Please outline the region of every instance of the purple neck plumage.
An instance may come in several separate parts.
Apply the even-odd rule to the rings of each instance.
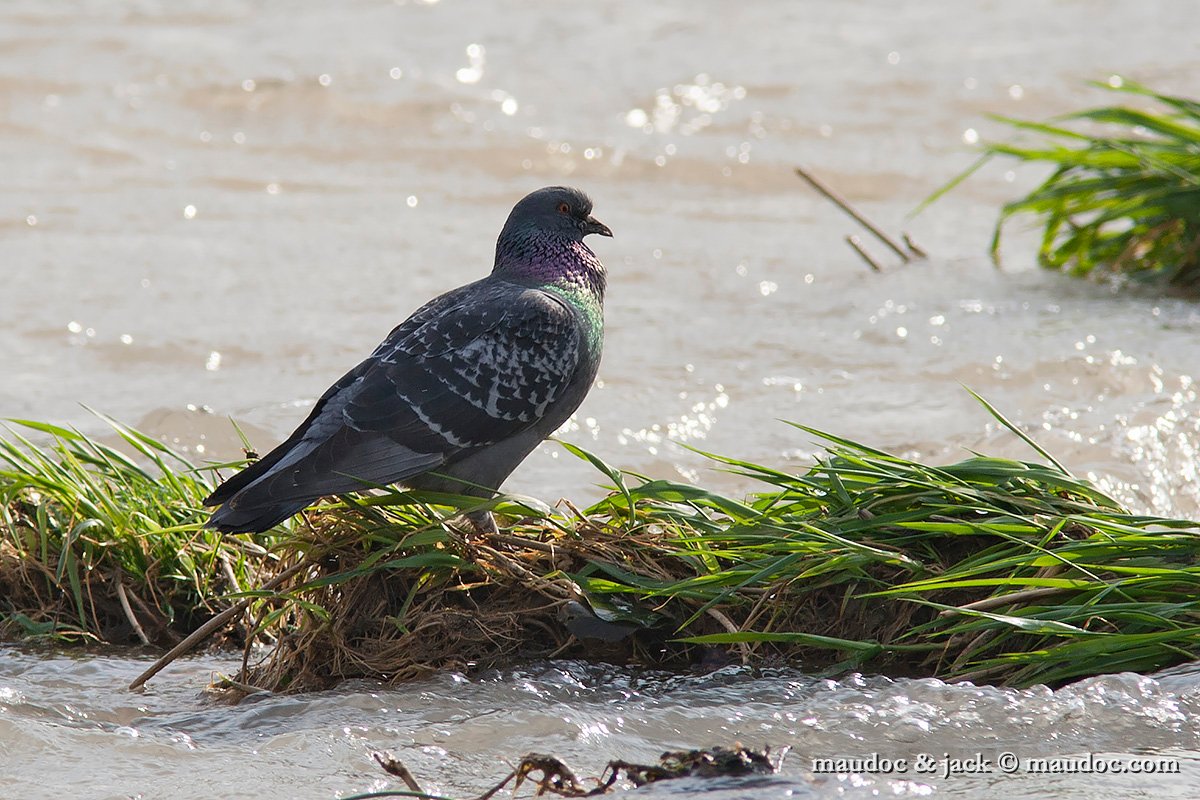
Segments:
[[[554,285],[572,292],[587,292],[602,303],[606,285],[606,268],[581,239],[549,235],[538,231],[507,231],[498,240],[493,275],[531,286],[545,286]]]

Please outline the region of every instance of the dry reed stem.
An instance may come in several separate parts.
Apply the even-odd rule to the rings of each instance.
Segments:
[[[116,592],[122,609],[125,615],[140,641],[144,645],[149,645],[150,641],[146,635],[140,623],[134,613],[130,605],[120,574],[117,574],[115,580]]]
[[[891,237],[850,204],[845,198],[805,168],[797,166],[795,170],[796,174],[803,179],[814,189],[832,202],[861,225],[896,254],[906,263],[911,261],[911,255],[907,252]]]
[[[138,676],[129,686],[129,690],[136,690],[152,677],[175,660],[189,651],[222,628],[245,610],[250,605],[251,599],[244,599],[216,615],[157,660],[153,665]],[[264,584],[263,589],[270,590],[283,583],[307,565],[304,561],[286,570]]]

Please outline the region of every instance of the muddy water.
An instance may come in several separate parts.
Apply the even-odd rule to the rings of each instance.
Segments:
[[[918,200],[972,160],[966,143],[996,133],[985,112],[1043,117],[1104,98],[1082,82],[1118,73],[1194,95],[1200,62],[1193,32],[1170,2],[910,2],[887,10],[875,3],[709,3],[471,4],[459,2],[217,3],[4,3],[0,24],[0,413],[102,429],[81,403],[159,434],[202,458],[236,455],[233,416],[263,449],[287,433],[321,391],[427,297],[486,273],[497,231],[515,198],[545,183],[583,186],[617,237],[594,245],[612,271],[602,380],[563,436],[626,468],[741,490],[678,443],[776,464],[804,464],[816,446],[776,419],[791,419],[926,459],[955,459],[967,448],[1024,456],[959,386],[964,383],[988,397],[1078,472],[1094,475],[1134,506],[1162,513],[1200,513],[1195,467],[1200,411],[1192,378],[1200,358],[1200,315],[1194,305],[1071,283],[1032,268],[1032,233],[1015,226],[1002,273],[982,257],[997,206],[1041,176],[996,164],[916,220],[904,219]],[[1133,785],[1181,793],[1185,778],[951,776],[901,784],[881,775],[800,780],[808,756],[985,749],[1175,753],[1195,777],[1194,680],[1112,677],[1057,692],[1008,693],[920,682],[822,682],[800,675],[661,678],[559,666],[465,682],[449,677],[399,693],[356,689],[317,698],[270,700],[233,711],[202,706],[194,693],[217,663],[194,662],[138,697],[116,689],[141,665],[127,660],[0,655],[0,774],[25,798],[54,786],[88,796],[330,796],[371,787],[369,747],[398,746],[447,792],[481,787],[496,761],[523,749],[557,750],[585,764],[740,737],[801,750],[788,787],[728,788],[731,797],[815,793],[996,795],[1130,796]],[[933,257],[904,266],[871,243],[886,271],[871,274],[842,241],[853,226],[790,174],[794,163],[807,163],[891,231],[905,227]],[[596,475],[548,444],[515,473],[507,487],[547,499],[594,497]]]

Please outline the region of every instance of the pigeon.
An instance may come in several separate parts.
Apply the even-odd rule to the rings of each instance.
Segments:
[[[498,238],[493,269],[487,277],[445,293],[424,305],[393,330],[371,355],[338,380],[319,398],[306,420],[280,445],[220,485],[203,503],[216,506],[205,526],[223,532],[261,532],[270,529],[321,498],[389,484],[485,498],[491,497],[516,466],[575,412],[594,382],[601,356],[606,269],[584,240],[590,234],[612,237],[611,229],[591,216],[593,202],[580,190],[555,186],[534,191],[515,204]],[[495,522],[486,510],[466,515],[480,533],[496,532]]]

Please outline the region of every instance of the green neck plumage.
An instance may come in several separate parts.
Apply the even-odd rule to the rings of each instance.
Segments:
[[[589,345],[594,352],[599,350],[603,339],[603,314],[602,291],[598,292],[580,281],[560,280],[545,284],[539,288],[558,295],[580,311],[584,319],[586,335]]]

